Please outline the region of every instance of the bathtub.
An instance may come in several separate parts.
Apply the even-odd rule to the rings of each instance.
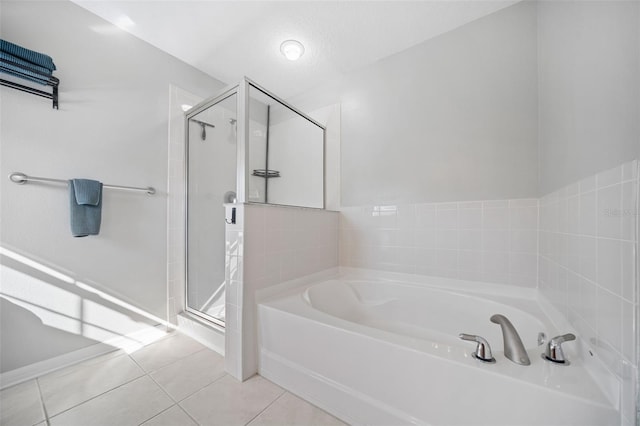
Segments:
[[[539,332],[551,337],[571,331],[557,328],[547,312],[537,300],[535,290],[447,279],[421,278],[391,274],[392,278],[382,278],[360,271],[351,271],[323,281],[310,283],[286,291],[258,303],[259,350],[259,374],[352,424],[381,425],[412,424],[445,425],[619,425],[616,396],[602,390],[600,380],[594,379],[575,346],[578,342],[566,342],[563,347],[571,363],[567,366],[553,364],[540,358],[544,347],[538,345]],[[504,357],[501,327],[488,321],[492,314],[502,314],[509,318],[518,331],[529,354],[531,365],[522,367]],[[478,334],[489,341],[497,363],[484,363],[471,357],[476,344],[458,339],[459,333]]]

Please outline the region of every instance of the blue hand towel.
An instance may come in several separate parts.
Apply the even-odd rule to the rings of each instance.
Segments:
[[[85,179],[73,179],[69,181],[70,203],[70,224],[73,237],[82,237],[90,235],[98,235],[100,229],[101,219],[101,215],[102,183],[98,181]]]

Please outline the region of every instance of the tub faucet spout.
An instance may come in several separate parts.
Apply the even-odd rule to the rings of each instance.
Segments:
[[[513,362],[520,365],[530,365],[530,360],[520,337],[512,323],[504,315],[496,314],[491,316],[490,321],[500,325],[502,330],[504,346],[504,353],[507,358]]]

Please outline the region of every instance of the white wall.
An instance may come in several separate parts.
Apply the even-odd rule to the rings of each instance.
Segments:
[[[544,195],[566,185],[640,156],[640,3],[633,1],[592,1],[586,2],[556,1],[552,2],[542,1],[539,5],[538,23],[539,29],[538,54],[539,58],[540,164],[540,194]]]
[[[352,73],[340,81],[331,82],[303,95],[290,99],[293,104],[308,110],[339,101],[342,106],[342,206],[348,206],[537,197],[537,96],[536,3],[522,2],[435,38]]]
[[[76,286],[83,283],[139,308],[149,315],[133,316],[139,328],[166,318],[167,287],[166,264],[166,197],[168,144],[169,86],[172,82],[203,97],[217,92],[223,84],[146,44],[69,2],[2,2],[2,38],[51,55],[59,69],[54,74],[60,78],[60,111],[52,110],[50,101],[2,87],[1,134],[1,245],[14,253],[18,253],[67,276],[63,290],[72,294],[82,293]],[[64,187],[37,184],[17,185],[5,178],[12,171],[20,171],[31,175],[66,179],[76,177],[93,178],[109,184],[156,187],[156,196],[105,190],[103,200],[103,217],[100,235],[78,239],[71,236],[68,221],[68,194]],[[44,329],[38,336],[40,342],[35,358],[15,357],[10,354],[26,350],[20,346],[2,345],[2,372],[94,343],[101,338],[82,339],[71,345],[51,345],[49,340],[57,340],[57,332]],[[62,288],[61,280],[34,272],[34,267],[17,266],[3,258],[3,293],[15,270],[22,270],[25,288],[42,282],[45,287]],[[2,317],[2,339],[31,335],[35,323]],[[63,312],[72,312],[82,324],[99,317],[100,305],[90,311],[79,309],[78,301],[48,300]],[[131,314],[126,308],[113,304],[109,308]],[[35,313],[22,306],[21,316]],[[73,332],[83,335],[82,327]]]

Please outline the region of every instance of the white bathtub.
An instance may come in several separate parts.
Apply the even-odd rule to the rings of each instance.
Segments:
[[[312,402],[351,424],[384,425],[407,424],[458,425],[605,425],[618,423],[619,415],[613,406],[618,402],[607,397],[585,367],[572,342],[564,343],[565,352],[572,363],[567,366],[555,365],[540,358],[544,346],[537,346],[538,333],[543,332],[550,337],[571,331],[556,328],[537,302],[533,290],[444,279],[419,279],[409,276],[413,282],[383,279],[361,279],[361,274],[352,271],[336,279],[305,285],[264,301],[258,305],[260,374]],[[501,327],[488,321],[492,314],[502,314],[511,320],[522,338],[531,360],[531,366],[517,365],[504,357]],[[470,356],[476,344],[458,339],[460,333],[477,334],[489,340],[497,363],[483,363]]]

